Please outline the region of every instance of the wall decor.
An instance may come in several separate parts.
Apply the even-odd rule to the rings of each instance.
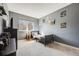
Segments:
[[[47,17],[47,23],[51,25],[55,24],[56,20],[51,17]]]
[[[64,22],[60,24],[61,28],[66,28],[67,23],[65,22]]]
[[[56,20],[48,20],[48,23],[52,25],[55,24]]]
[[[45,19],[44,18],[42,22],[45,23]]]
[[[56,20],[52,20],[54,21],[51,21],[51,24],[55,24]]]
[[[67,11],[65,10],[60,13],[60,17],[63,17],[67,15]]]

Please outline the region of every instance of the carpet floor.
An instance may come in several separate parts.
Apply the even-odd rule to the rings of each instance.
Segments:
[[[60,49],[59,49],[58,48],[56,49],[56,47],[52,47],[51,45],[45,46],[43,44],[40,43],[35,41],[18,40],[18,50],[17,50],[17,56],[70,56],[70,55],[79,55],[79,54],[73,54],[73,53],[70,53],[69,52],[68,53]],[[61,47],[62,48],[62,46],[59,45],[59,47]],[[63,48],[65,48],[63,47]],[[56,44],[55,44],[56,45]]]

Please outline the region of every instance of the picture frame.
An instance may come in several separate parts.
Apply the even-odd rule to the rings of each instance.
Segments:
[[[54,20],[50,22],[52,23],[50,24],[55,24],[56,21]]]
[[[45,19],[43,19],[42,22],[45,23]]]
[[[67,11],[65,10],[60,13],[60,17],[65,17],[67,15]]]
[[[64,22],[60,24],[61,28],[66,28],[67,27],[67,23],[65,22]]]

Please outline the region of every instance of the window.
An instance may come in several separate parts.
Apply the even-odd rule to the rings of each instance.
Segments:
[[[23,20],[19,20],[18,29],[21,30],[31,31],[34,30],[34,22],[30,21]]]

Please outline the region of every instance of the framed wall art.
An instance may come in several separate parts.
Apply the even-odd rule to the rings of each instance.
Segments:
[[[61,28],[66,28],[67,27],[67,23],[65,22],[64,22],[60,24]]]
[[[67,15],[67,11],[65,10],[60,13],[60,17],[65,17]]]

